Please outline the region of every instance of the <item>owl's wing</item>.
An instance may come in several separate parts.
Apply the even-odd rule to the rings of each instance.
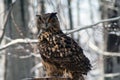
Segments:
[[[49,51],[52,51],[51,55],[46,55],[49,56],[49,57],[51,61],[60,65],[60,67],[63,67],[68,69],[72,71],[79,71],[84,74],[88,74],[87,73],[91,68],[90,62],[88,58],[83,54],[83,51],[81,47],[71,38],[65,35],[57,35],[53,36],[53,40],[52,38],[53,42],[54,46],[53,46],[49,49],[52,49]]]

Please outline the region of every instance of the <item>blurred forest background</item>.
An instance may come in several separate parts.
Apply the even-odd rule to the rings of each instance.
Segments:
[[[85,76],[86,80],[120,80],[120,0],[0,0],[0,80],[28,80],[29,78],[36,77],[43,77],[45,73],[42,66],[40,57],[39,52],[36,45],[38,41],[37,38],[37,30],[35,20],[36,15],[39,14],[53,12],[57,12],[62,30],[66,33],[71,34],[73,35],[68,35],[74,38],[83,49],[86,56],[90,59],[92,66],[93,66],[91,71],[89,72],[87,76]]]

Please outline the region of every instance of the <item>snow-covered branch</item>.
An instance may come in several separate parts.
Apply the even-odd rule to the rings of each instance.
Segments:
[[[101,23],[112,21],[119,20],[120,18],[120,16],[117,17],[108,19],[105,19],[98,22],[87,26],[83,26],[80,28],[75,29],[67,31],[66,34],[70,34],[78,31],[83,30],[90,28],[92,28],[97,25]]]
[[[93,50],[99,54],[101,55],[112,56],[119,56],[120,58],[120,54],[119,53],[111,52],[106,52],[103,50],[102,50],[92,43],[90,41],[88,46]]]
[[[40,63],[35,65],[31,70],[31,74],[32,73],[37,69],[41,68],[43,65],[41,61]]]
[[[111,77],[120,76],[120,73],[108,73],[110,74],[106,74],[103,76],[107,77]]]
[[[14,40],[13,40],[10,42],[0,47],[0,50],[2,50],[6,48],[15,44],[22,43],[37,43],[39,41],[35,39],[34,40],[32,39],[16,39]]]

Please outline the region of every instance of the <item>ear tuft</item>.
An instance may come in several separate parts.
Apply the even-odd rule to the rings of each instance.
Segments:
[[[50,14],[55,15],[58,13],[56,12]]]
[[[51,18],[55,16],[56,16],[57,12],[53,12],[55,13],[51,13],[50,18]]]

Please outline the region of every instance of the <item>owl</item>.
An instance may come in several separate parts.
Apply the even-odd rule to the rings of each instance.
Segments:
[[[58,13],[45,13],[47,14],[37,15],[36,19],[38,31],[40,32],[38,38],[39,39],[38,48],[40,52],[40,54],[42,58],[42,62],[46,70],[46,71],[47,76],[51,76],[58,77],[63,76],[68,77],[72,80],[84,80],[84,76],[83,78],[84,73],[86,76],[87,74],[91,69],[91,65],[89,60],[83,53],[83,51],[81,47],[70,37],[63,33],[60,27],[60,25],[58,19],[56,15]]]

